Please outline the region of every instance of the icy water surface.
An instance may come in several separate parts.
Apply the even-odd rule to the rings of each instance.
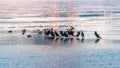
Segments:
[[[7,0],[0,0],[0,68],[119,68],[120,62],[120,22],[120,13],[119,0],[113,1],[107,1],[109,0],[101,1],[95,1],[87,2],[87,0],[83,1],[78,1],[80,0],[74,1],[50,1],[44,0],[46,1],[34,0],[36,1],[30,0],[21,1]],[[52,39],[41,36],[43,35],[38,34],[36,30],[39,29],[41,30],[45,28],[50,28],[52,27],[57,30],[66,30],[71,24],[74,28],[75,26],[75,31],[80,31],[82,30],[85,34],[85,38],[83,39],[82,40],[80,36],[78,40],[75,38],[71,39],[64,38]],[[101,40],[97,39],[94,35],[94,31],[98,31],[98,32],[102,38]],[[21,35],[21,30],[25,28],[26,30],[27,28],[27,32],[25,35]],[[27,39],[27,35],[31,35],[33,37],[28,38]],[[10,30],[14,31],[12,33],[8,33],[9,29]]]
[[[114,68],[118,67],[119,68],[119,63],[120,57],[119,52],[120,54],[120,50],[119,43],[120,45],[120,40],[116,40],[102,39],[97,41],[97,39],[83,39],[85,40],[80,39],[78,40],[74,38],[73,40],[71,39],[65,40],[67,39],[57,39],[59,40],[53,39],[48,39],[40,36],[36,34],[31,37],[32,38],[28,38],[25,36],[21,36],[20,34],[14,35],[16,34],[9,34],[0,38],[0,59],[0,67],[3,68],[89,68],[87,67],[92,68]]]

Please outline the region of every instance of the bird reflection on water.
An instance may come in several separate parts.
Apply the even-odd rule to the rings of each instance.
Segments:
[[[84,38],[82,38],[81,41],[81,43],[84,43]]]
[[[66,45],[76,45],[76,44],[79,45],[80,44],[88,43],[88,40],[90,43],[99,43],[100,39],[85,39],[85,38],[53,38],[53,37],[44,37],[44,39],[43,39],[45,43],[42,44],[42,45],[63,45],[63,46],[66,46]],[[40,41],[39,44],[41,44]],[[89,40],[90,40],[90,41]]]
[[[95,43],[98,43],[100,40],[101,39],[97,39],[96,38]]]

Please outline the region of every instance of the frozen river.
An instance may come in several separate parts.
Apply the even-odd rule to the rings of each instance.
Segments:
[[[92,1],[88,4],[87,0],[83,1],[82,0],[72,1],[49,1],[45,0],[44,2],[39,0],[22,1],[6,0],[0,0],[0,68],[119,68],[120,66],[120,16],[120,12],[119,1],[113,2],[112,1],[106,2],[108,0],[102,1],[98,1],[98,2],[94,0],[96,4],[92,2]],[[85,39],[81,39],[81,37],[79,40],[75,38],[73,39],[48,39],[38,34],[35,30],[38,29],[50,28],[52,27],[57,30],[65,30],[71,25],[76,28],[75,29],[76,31],[80,31],[82,30],[85,34]],[[94,35],[94,31],[98,31],[98,32],[102,38],[103,39],[98,40]],[[21,35],[21,30],[25,28],[27,31],[26,35]],[[27,38],[29,34],[33,36],[31,38]],[[9,29],[10,30],[14,31],[12,33],[8,33]]]

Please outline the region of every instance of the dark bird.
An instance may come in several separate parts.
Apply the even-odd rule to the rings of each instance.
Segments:
[[[73,37],[74,35],[74,31],[70,31],[70,33]]]
[[[96,30],[94,33],[94,34],[98,39],[102,39],[101,38],[97,32]]]
[[[71,26],[70,30],[73,30],[74,28],[75,27]]]
[[[22,35],[24,35],[26,33],[26,29],[23,29],[22,31]]]
[[[53,38],[55,35],[53,31],[50,31],[50,34]]]
[[[12,33],[12,30],[9,30],[8,33]]]
[[[56,32],[58,31],[55,31],[55,35],[59,37],[60,35]]]
[[[44,35],[48,35],[47,36],[50,34],[50,30],[46,29],[44,31]]]
[[[33,36],[31,36],[31,35],[27,35],[28,38]]]
[[[78,31],[76,37],[79,37],[80,35],[80,31]]]
[[[66,30],[64,33],[65,38],[66,37],[68,37],[68,34]]]
[[[61,36],[64,36],[64,32],[62,31],[60,31]]]
[[[84,38],[84,34],[82,30],[81,33],[81,37]]]
[[[74,31],[70,30],[67,30],[68,34],[72,36],[74,36]]]

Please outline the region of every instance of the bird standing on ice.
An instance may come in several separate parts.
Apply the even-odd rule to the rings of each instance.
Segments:
[[[98,31],[95,31],[94,34],[98,39],[101,39],[100,35],[96,32]]]
[[[81,33],[81,37],[84,38],[84,34],[82,30]]]
[[[26,33],[26,29],[23,29],[22,31],[22,35],[24,35]]]

